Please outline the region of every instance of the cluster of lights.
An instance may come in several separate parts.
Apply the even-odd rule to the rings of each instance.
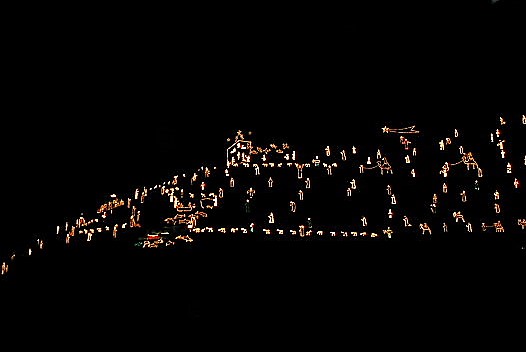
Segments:
[[[273,143],[266,147],[256,146],[239,131],[231,145],[226,148],[226,168],[221,172],[217,172],[217,167],[204,166],[192,172],[175,175],[168,181],[149,187],[136,188],[133,194],[121,198],[114,194],[110,195],[111,201],[100,204],[92,220],[82,214],[72,222],[57,226],[56,235],[62,237],[67,245],[78,235],[88,243],[100,234],[110,233],[114,238],[130,229],[141,227],[143,205],[154,192],[159,192],[173,210],[173,215],[164,219],[164,223],[185,228],[193,233],[253,233],[258,231],[266,235],[288,235],[300,237],[318,236],[343,237],[393,238],[397,223],[393,222],[400,218],[404,228],[415,228],[423,235],[433,235],[431,225],[441,213],[442,198],[458,196],[452,200],[457,206],[452,213],[452,220],[441,219],[443,233],[449,232],[449,226],[463,226],[468,233],[473,232],[473,224],[479,224],[482,231],[504,232],[503,215],[505,211],[500,202],[500,192],[496,189],[490,202],[495,218],[490,220],[466,219],[462,211],[469,208],[473,192],[480,192],[480,181],[484,175],[480,162],[476,160],[474,152],[465,150],[459,130],[454,128],[452,135],[446,136],[438,142],[438,151],[447,158],[437,173],[445,179],[439,192],[432,192],[429,217],[409,217],[400,207],[400,200],[404,200],[404,194],[396,194],[389,183],[386,188],[387,192],[385,222],[380,224],[369,224],[366,216],[360,215],[362,231],[340,229],[324,230],[313,229],[310,218],[295,227],[285,226],[279,223],[279,211],[270,209],[263,223],[239,227],[198,227],[200,220],[207,218],[209,213],[222,206],[227,193],[243,194],[246,213],[252,213],[254,200],[261,193],[273,192],[282,185],[275,172],[267,175],[267,169],[296,169],[297,187],[293,183],[295,197],[287,200],[289,214],[300,213],[306,198],[312,189],[314,175],[331,177],[342,170],[356,170],[356,178],[349,179],[343,189],[350,202],[355,192],[360,192],[358,184],[364,181],[366,171],[377,170],[387,181],[395,173],[383,146],[379,146],[375,155],[362,155],[354,144],[348,155],[345,148],[325,145],[320,152],[305,162],[299,162],[297,152],[286,143],[279,144]],[[411,178],[417,178],[416,161],[420,156],[415,138],[421,133],[413,126],[396,128],[384,126],[381,135],[397,135],[404,160],[399,171],[408,170]],[[494,144],[497,158],[502,160],[502,173],[511,177],[512,187],[519,195],[521,183],[519,179],[521,175],[512,163],[507,134],[508,121],[499,116],[498,127],[490,135],[490,143]],[[473,189],[456,189],[448,181],[455,172],[473,178]],[[161,236],[147,236],[140,244],[146,248],[155,248],[172,245],[176,242]],[[257,188],[255,184],[245,186],[246,182],[238,172],[246,168],[253,168],[255,179],[261,179],[265,189]],[[113,210],[117,208],[125,208],[130,212],[125,222],[114,222]],[[7,260],[2,261],[1,274],[6,275],[16,254],[12,254]],[[28,247],[24,254],[31,255],[35,249],[43,250],[44,241],[39,239],[36,245]],[[526,230],[526,218],[517,218],[516,226],[522,230]],[[187,235],[181,235],[174,238],[185,242],[194,241]],[[219,179],[220,188],[214,189],[212,180]],[[522,115],[521,123],[526,126],[526,116]],[[463,164],[466,168],[455,168]]]

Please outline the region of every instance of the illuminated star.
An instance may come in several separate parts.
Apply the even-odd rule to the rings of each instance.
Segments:
[[[390,131],[390,129],[386,126],[385,125],[382,129],[382,132],[385,133],[389,133]]]

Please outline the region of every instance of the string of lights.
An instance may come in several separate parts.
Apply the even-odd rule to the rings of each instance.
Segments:
[[[526,116],[522,115],[517,121],[498,116],[496,129],[490,133],[489,144],[481,146],[481,152],[465,148],[464,134],[457,128],[437,142],[431,139],[431,146],[424,144],[415,125],[398,128],[383,126],[380,138],[382,145],[357,147],[325,145],[319,153],[303,158],[302,153],[286,143],[272,143],[267,146],[258,146],[238,130],[233,140],[227,139],[225,167],[204,165],[197,169],[175,175],[168,180],[149,187],[139,187],[124,195],[111,194],[92,214],[82,213],[77,218],[56,226],[55,233],[40,236],[21,251],[10,250],[7,257],[1,258],[1,276],[7,276],[12,264],[21,256],[30,256],[47,248],[48,243],[59,242],[68,247],[76,243],[97,241],[98,237],[108,236],[114,239],[133,237],[135,246],[145,248],[173,247],[178,243],[192,243],[204,234],[258,236],[270,239],[278,237],[303,238],[385,239],[390,240],[409,235],[419,238],[435,238],[449,233],[476,234],[485,233],[526,235],[526,194],[521,186],[526,174],[526,150],[512,150],[511,128],[523,138],[526,134]],[[423,193],[409,188],[416,181],[428,187]],[[151,216],[148,205],[158,201],[161,210]],[[486,159],[482,157],[484,151],[493,148],[495,153]],[[336,224],[324,220],[324,216],[340,219]],[[378,213],[372,213],[369,208],[381,209]],[[423,205],[416,202],[426,199]],[[413,136],[411,142],[405,135]],[[376,155],[369,152],[376,149]]]

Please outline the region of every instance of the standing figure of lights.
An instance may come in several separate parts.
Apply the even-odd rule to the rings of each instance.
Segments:
[[[364,216],[362,216],[361,220],[362,224],[362,227],[366,227],[368,225],[367,222],[367,218]]]
[[[346,154],[345,150],[341,150],[340,152],[341,156],[341,160],[344,161],[346,161]]]
[[[289,203],[290,211],[293,213],[297,212],[296,211],[296,203],[294,201],[290,201]]]
[[[497,145],[501,151],[504,150],[504,142],[505,144],[506,140],[500,140],[497,144]]]
[[[250,199],[246,199],[245,204],[245,211],[246,213],[250,213]]]
[[[297,163],[296,162],[297,172],[298,172],[297,177],[298,179],[302,179],[303,175],[303,164]]]
[[[461,197],[461,201],[465,203],[466,201],[467,203],[467,195],[465,190],[464,190],[460,193]]]

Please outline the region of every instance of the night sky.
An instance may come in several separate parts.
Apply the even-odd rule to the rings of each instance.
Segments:
[[[205,7],[164,9],[121,7],[30,7],[14,11],[4,45],[4,99],[10,108],[4,110],[4,173],[8,181],[9,217],[16,220],[13,230],[18,232],[20,220],[31,232],[98,205],[101,196],[153,182],[172,174],[173,168],[193,167],[222,157],[225,140],[240,129],[253,131],[256,135],[300,141],[357,138],[384,125],[386,121],[415,123],[431,129],[447,124],[469,125],[472,119],[491,126],[497,114],[518,114],[524,106],[523,55],[520,51],[519,18],[515,2],[468,1],[461,5],[444,1],[369,1],[339,9],[300,8],[296,9]],[[36,211],[26,209],[29,196],[38,205]]]

